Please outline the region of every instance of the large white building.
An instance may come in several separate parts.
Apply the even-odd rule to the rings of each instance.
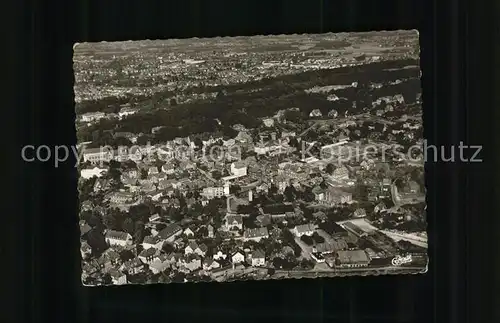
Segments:
[[[89,113],[86,113],[81,115],[81,121],[86,122],[91,122],[96,121],[105,117],[105,113],[101,112],[93,112]]]
[[[246,176],[247,174],[247,167],[245,163],[240,161],[241,162],[235,162],[231,164],[231,174],[235,176]]]
[[[94,177],[101,177],[103,174],[107,172],[107,169],[101,169],[97,167],[92,168],[94,169],[82,169],[80,173],[80,176],[83,178],[88,179]]]
[[[133,242],[132,237],[129,233],[124,232],[120,231],[108,230],[105,235],[105,240],[110,246],[117,245],[123,246],[132,245]]]
[[[113,159],[113,152],[111,149],[101,148],[92,148],[90,149],[85,149],[84,153],[83,154],[83,158],[84,162],[88,161],[93,164],[96,164],[104,162],[108,162]]]
[[[226,195],[229,195],[229,186],[230,185],[226,185],[222,187],[207,187],[203,189],[202,195],[210,199],[222,197]],[[227,189],[226,191],[226,187],[227,186]]]

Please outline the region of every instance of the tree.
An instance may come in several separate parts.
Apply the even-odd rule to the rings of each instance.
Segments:
[[[293,235],[289,230],[285,229],[284,228],[282,235],[283,233],[283,242],[286,244],[295,244],[295,240]]]
[[[292,186],[287,186],[284,191],[284,196],[287,202],[288,200],[289,202],[294,201],[296,193],[296,191],[294,187]]]
[[[80,212],[80,219],[81,219],[88,223],[90,220],[92,216],[92,212],[87,210],[85,211]]]
[[[314,268],[314,262],[310,260],[303,258],[300,264],[300,265],[303,269],[310,270]]]
[[[300,111],[294,110],[287,110],[284,114],[284,119],[290,122],[292,122],[296,123],[302,120],[302,115]]]
[[[130,216],[133,221],[142,221],[146,222],[149,218],[150,212],[151,211],[149,206],[143,203],[142,204],[134,205],[130,207],[129,212]]]
[[[312,236],[312,237],[316,243],[321,243],[325,242],[325,239],[321,236],[315,231]]]
[[[268,268],[267,273],[269,276],[273,276],[275,273],[275,269],[273,268]]]
[[[112,285],[113,283],[111,275],[108,273],[107,273],[103,275],[102,280],[102,284],[105,285]]]
[[[145,236],[144,227],[144,225],[142,221],[137,221],[135,224],[135,231],[133,236],[134,238],[135,243],[138,244],[142,243],[143,240]]]
[[[314,218],[313,213],[313,211],[309,208],[305,207],[303,210],[303,214],[304,218],[310,221],[311,220]]]
[[[220,180],[222,178],[222,174],[219,171],[215,170],[216,171],[212,171],[211,175],[213,179],[218,180]]]
[[[310,246],[314,244],[314,240],[309,236],[305,235],[302,235],[300,239],[305,243]]]
[[[157,223],[159,224],[156,224],[155,228],[158,232],[164,229],[165,227],[166,229],[166,224],[162,223]]]
[[[123,223],[123,231],[124,231],[132,235],[135,231],[135,228],[133,220],[131,218],[127,218]]]
[[[162,246],[162,251],[163,251],[168,254],[175,251],[175,250],[174,246],[169,243],[165,242]]]
[[[332,164],[327,164],[326,169],[325,167],[325,171],[329,174],[332,174],[335,169],[334,165]]]
[[[231,185],[230,188],[230,193],[233,194],[237,194],[241,191],[241,187],[239,185],[235,184],[236,185]]]

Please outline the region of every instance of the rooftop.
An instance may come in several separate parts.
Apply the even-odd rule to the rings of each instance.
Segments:
[[[338,251],[337,253],[339,261],[344,264],[347,263],[362,263],[369,262],[369,260],[368,256],[364,250],[347,250],[345,251]]]

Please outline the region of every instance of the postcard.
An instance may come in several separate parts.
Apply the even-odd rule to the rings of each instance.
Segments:
[[[83,285],[87,286],[187,282],[225,282],[229,281],[424,273],[427,269],[427,238],[419,34],[414,31],[399,31],[207,38],[87,43],[75,44],[74,55],[76,128],[78,141],[79,211]]]

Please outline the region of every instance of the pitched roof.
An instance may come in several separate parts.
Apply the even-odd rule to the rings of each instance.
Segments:
[[[149,249],[144,249],[140,254],[139,256],[144,257],[149,257],[154,256],[157,252],[158,251],[154,248],[147,248]]]
[[[106,239],[125,240],[127,240],[130,236],[131,235],[127,233],[122,231],[108,230],[106,233]]]
[[[315,229],[313,225],[311,224],[305,224],[301,225],[297,225],[295,228],[296,231],[300,233],[311,231],[314,231]]]
[[[234,162],[233,164],[235,169],[236,168],[242,168],[246,167],[246,166],[245,162],[241,161],[237,161],[239,162]]]
[[[337,252],[338,258],[341,263],[359,263],[368,262],[369,260],[368,256],[364,250],[348,250],[344,251],[339,251]]]
[[[340,250],[342,250],[348,248],[347,242],[345,240],[339,239],[337,240],[333,240],[328,243],[328,242],[317,244],[315,247],[317,251],[322,253],[333,252]]]
[[[120,259],[120,254],[117,252],[111,249],[109,249],[103,254],[105,254],[107,258],[111,260],[115,260]]]
[[[241,224],[243,223],[243,219],[241,215],[227,215],[226,218],[226,222],[230,224],[234,223],[232,222],[238,222],[236,223]]]
[[[111,277],[117,279],[124,276],[125,274],[114,268],[111,268],[108,272]]]
[[[260,258],[265,258],[265,253],[261,250],[259,249],[252,252],[252,257],[253,259]]]
[[[208,251],[208,247],[204,244],[202,244],[198,246],[201,251],[206,252]]]
[[[92,228],[84,221],[80,221],[80,230],[81,236],[82,236],[89,232]]]
[[[232,253],[231,257],[233,257],[237,255],[237,254],[241,254],[239,255],[243,256],[245,255],[241,252],[239,251],[235,251],[237,252]]]
[[[196,250],[198,247],[197,243],[193,241],[191,241],[186,248],[189,247],[193,250]]]
[[[160,239],[156,236],[146,236],[143,241],[143,243],[151,244],[155,244],[159,242]]]
[[[263,237],[268,235],[268,231],[266,227],[262,227],[264,228],[253,228],[245,230],[244,235],[247,238]]]
[[[167,239],[171,237],[173,235],[177,233],[183,229],[178,225],[176,224],[172,224],[170,225],[169,225],[159,232],[157,236],[162,239]]]

